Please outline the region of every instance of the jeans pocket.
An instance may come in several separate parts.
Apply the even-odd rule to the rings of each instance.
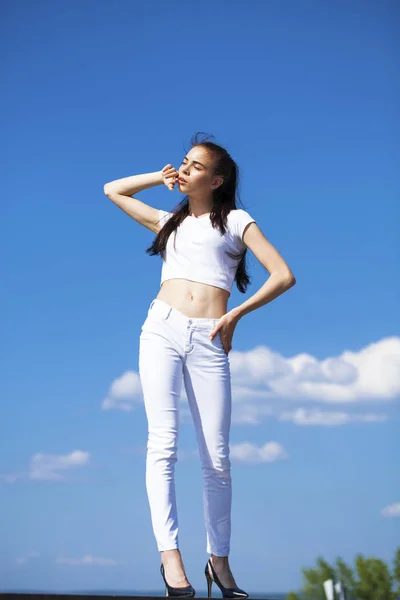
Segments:
[[[221,332],[219,331],[218,331],[211,341],[208,337],[208,339],[210,344],[215,348],[225,353],[225,348],[224,348],[221,336]],[[207,333],[207,336],[209,336],[209,333]]]

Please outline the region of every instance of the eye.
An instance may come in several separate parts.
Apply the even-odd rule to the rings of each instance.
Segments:
[[[193,167],[197,170],[202,170],[200,167],[195,166]],[[187,164],[183,159],[181,164],[185,165]]]

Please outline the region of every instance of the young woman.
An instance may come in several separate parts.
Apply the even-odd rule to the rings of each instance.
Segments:
[[[123,178],[106,184],[104,188],[105,194],[120,208],[136,221],[158,235],[146,252],[163,258],[160,290],[151,303],[140,333],[139,370],[148,425],[146,468],[146,485],[154,534],[161,557],[161,571],[166,587],[166,596],[195,596],[195,591],[187,579],[178,544],[178,523],[174,478],[179,428],[179,406],[183,379],[192,417],[194,422],[202,467],[204,511],[209,559],[205,571],[210,598],[212,582],[216,582],[224,597],[248,598],[248,594],[236,586],[229,564],[232,496],[229,439],[231,419],[231,384],[229,354],[236,325],[243,316],[277,297],[295,284],[295,278],[283,258],[266,238],[250,214],[236,206],[238,178],[238,167],[224,148],[210,141],[200,140],[193,136],[190,149],[177,170],[170,163],[160,171]],[[248,247],[270,274],[266,283],[244,303],[228,311],[227,306],[233,281],[243,294],[249,282],[245,261]],[[154,208],[131,196],[139,191],[164,183],[171,192],[176,184],[185,197],[172,212]]]

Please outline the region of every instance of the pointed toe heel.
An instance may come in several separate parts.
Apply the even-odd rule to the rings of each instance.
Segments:
[[[161,565],[160,570],[166,587],[165,594],[166,597],[170,596],[177,597],[194,597],[196,592],[194,588],[190,585],[183,588],[176,588],[169,585],[166,580],[164,567],[165,566]]]
[[[208,594],[208,598],[212,598],[211,597],[212,584],[214,581],[221,591],[224,598],[242,598],[244,599],[249,597],[249,594],[243,590],[237,587],[231,588],[227,588],[223,586],[218,577],[214,569],[210,558],[206,565],[205,570],[205,574],[207,582]]]

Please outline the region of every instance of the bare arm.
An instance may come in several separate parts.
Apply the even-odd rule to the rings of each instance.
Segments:
[[[111,200],[122,210],[137,222],[156,233],[160,230],[159,220],[159,209],[151,206],[132,196],[134,194],[145,189],[166,183],[164,184],[172,191],[174,187],[173,181],[176,176],[176,171],[169,163],[160,171],[150,173],[134,175],[104,184],[104,194]]]
[[[160,171],[151,173],[134,175],[104,184],[104,193],[109,199],[135,221],[149,229],[155,233],[159,232],[159,209],[152,207],[136,198],[132,198],[131,195],[140,191],[163,183],[163,179]]]
[[[153,186],[160,185],[164,183],[161,170],[156,172],[134,175],[113,181],[104,185],[104,191],[107,196],[111,193],[117,193],[123,195],[130,196],[143,190]]]
[[[246,245],[254,254],[259,261],[269,273],[271,275],[259,290],[239,306],[235,308],[230,312],[238,319],[250,312],[270,302],[296,284],[296,279],[290,268],[278,251],[266,237],[256,223],[250,223],[246,228],[243,234],[243,240]]]

